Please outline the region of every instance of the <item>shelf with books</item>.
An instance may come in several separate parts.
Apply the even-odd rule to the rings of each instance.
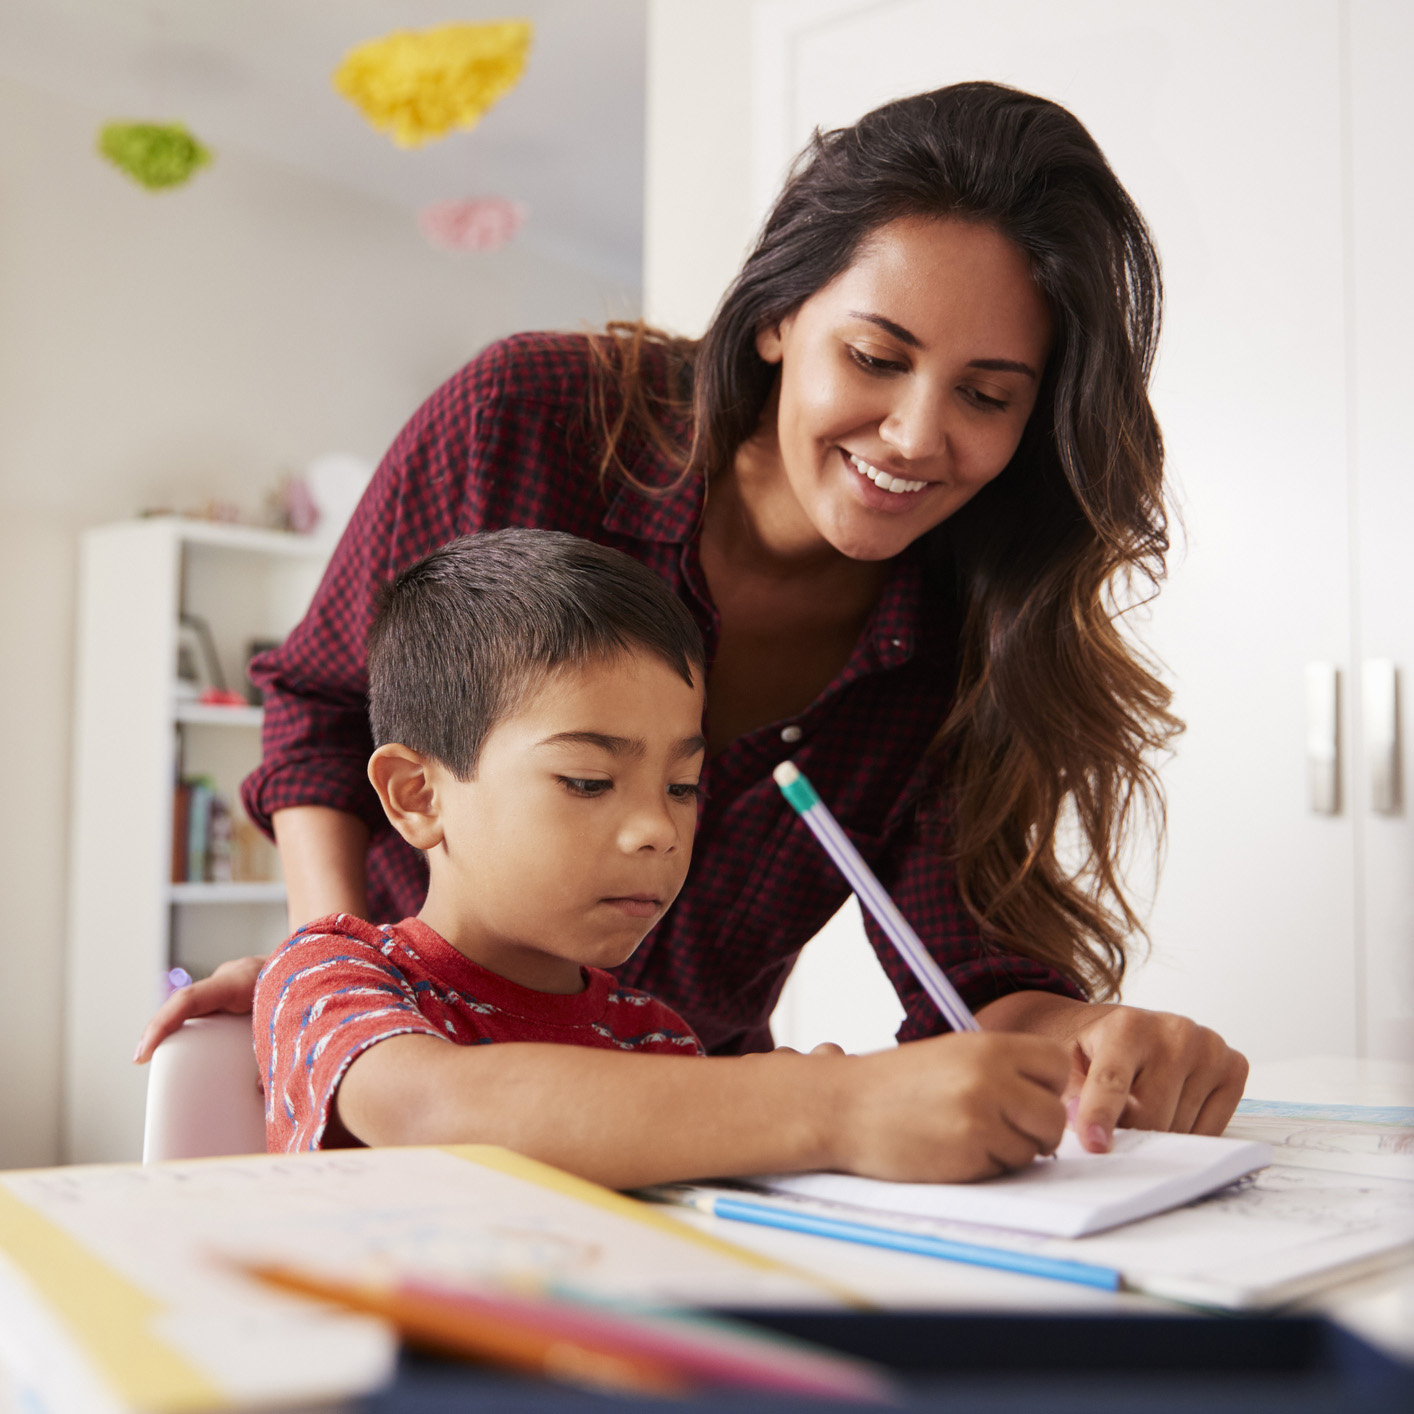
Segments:
[[[280,642],[303,614],[323,571],[329,547],[296,535],[158,517],[93,529],[83,536],[80,564],[73,815],[66,1012],[66,1158],[73,1162],[137,1158],[141,1144],[146,1072],[126,1064],[136,1036],[162,996],[165,974],[178,964],[199,978],[228,958],[267,953],[286,936],[284,892],[273,848],[240,811],[239,783],[259,761],[262,708],[236,700],[252,649]],[[202,797],[193,829],[192,799]]]

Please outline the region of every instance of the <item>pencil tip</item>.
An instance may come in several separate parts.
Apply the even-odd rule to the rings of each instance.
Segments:
[[[800,772],[792,761],[788,760],[781,763],[774,768],[773,777],[777,784],[783,788],[791,785],[800,778]]]

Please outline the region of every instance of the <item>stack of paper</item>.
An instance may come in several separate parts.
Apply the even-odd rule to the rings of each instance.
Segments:
[[[409,1274],[448,1285],[474,1280],[666,1306],[835,1305],[840,1299],[820,1282],[690,1229],[657,1210],[498,1148],[461,1147],[450,1149],[387,1149],[190,1161],[153,1166],[109,1165],[0,1174],[0,1363],[9,1371],[17,1406],[97,1414],[134,1409],[174,1411],[332,1401],[362,1394],[390,1378],[398,1344],[388,1325],[276,1292],[237,1269],[232,1259],[359,1274]]]
[[[1407,1124],[1361,1122],[1357,1113],[1321,1116],[1254,1104],[1242,1108],[1225,1138],[1119,1131],[1111,1155],[1085,1155],[1069,1135],[1058,1159],[1037,1161],[1018,1173],[971,1185],[895,1184],[831,1174],[771,1176],[743,1186],[679,1186],[660,1195],[743,1221],[816,1232],[918,1252],[1096,1285],[1108,1274],[1115,1285],[1184,1303],[1222,1309],[1254,1309],[1279,1305],[1394,1261],[1414,1249],[1414,1185],[1400,1176],[1414,1151],[1414,1132]],[[1259,1133],[1280,1144],[1279,1161],[1252,1174],[1272,1153]]]

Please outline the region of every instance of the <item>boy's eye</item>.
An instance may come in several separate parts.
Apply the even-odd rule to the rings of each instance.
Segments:
[[[612,782],[606,779],[594,778],[577,778],[565,776],[556,777],[570,794],[586,798],[601,796],[612,788]]]
[[[693,801],[697,799],[700,793],[700,786],[696,783],[679,783],[668,786],[668,794],[676,801]]]

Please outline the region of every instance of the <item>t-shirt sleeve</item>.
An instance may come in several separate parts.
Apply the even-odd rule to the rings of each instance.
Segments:
[[[973,1012],[1009,993],[1025,990],[1047,991],[1079,1000],[1087,999],[1075,983],[1048,965],[996,947],[989,947],[960,897],[953,867],[947,859],[940,827],[934,822],[909,831],[890,850],[876,871],[903,914]],[[868,910],[864,910],[865,931],[907,1014],[896,1036],[900,1043],[946,1032],[949,1027]]]
[[[413,986],[400,969],[371,944],[337,931],[320,931],[318,925],[291,938],[269,959],[257,982],[253,1015],[254,1043],[265,1090],[267,1148],[271,1153],[321,1149],[329,1143],[334,1101],[338,1086],[352,1061],[377,1042],[399,1034],[429,1034],[452,1043],[418,1010]]]

